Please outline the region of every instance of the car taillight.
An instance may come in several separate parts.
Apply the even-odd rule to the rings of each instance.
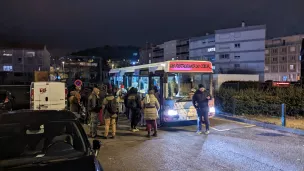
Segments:
[[[31,99],[31,101],[34,101],[34,90],[32,89],[30,93]]]

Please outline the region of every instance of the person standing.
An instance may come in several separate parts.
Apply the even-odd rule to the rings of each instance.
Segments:
[[[99,100],[99,96],[100,90],[97,88],[93,88],[93,90],[91,94],[88,99],[88,105],[90,113],[91,121],[90,127],[91,137],[94,138],[97,136],[98,117],[98,115],[100,111],[101,107],[99,106],[100,104]]]
[[[70,111],[74,113],[77,118],[81,117],[79,115],[79,103],[80,103],[77,97],[76,98],[77,92],[75,91],[71,91],[70,94],[69,101],[70,107]]]
[[[117,98],[115,98],[113,93],[111,89],[108,89],[107,91],[107,95],[105,99],[103,101],[102,107],[104,115],[105,124],[105,128],[104,137],[106,140],[108,137],[108,135],[110,127],[111,125],[112,133],[112,137],[110,138],[115,138],[116,132],[116,119],[118,116],[118,103]]]
[[[198,117],[197,122],[197,133],[200,134],[202,133],[202,118],[204,118],[204,121],[206,128],[205,134],[209,134],[209,123],[210,125],[208,113],[209,112],[209,108],[208,103],[210,99],[211,101],[211,96],[209,92],[206,91],[205,87],[201,84],[199,84],[198,87],[199,88],[194,94],[192,99],[193,105],[196,108]]]
[[[141,111],[141,102],[140,97],[137,92],[137,90],[136,88],[132,88],[130,91],[130,94],[128,96],[127,103],[128,103],[127,105],[130,110],[131,114],[131,130],[132,132],[136,132],[140,130],[138,128],[137,130],[137,125],[140,120],[141,116],[140,109]]]
[[[154,94],[155,93],[154,90],[150,90],[149,92],[144,99],[144,118],[146,121],[147,128],[148,134],[147,136],[150,137],[151,135],[151,126],[152,126],[154,131],[153,136],[157,137],[157,127],[156,120],[158,116],[158,111],[160,107],[159,103],[157,99]]]
[[[130,118],[130,108],[128,108],[128,97],[131,91],[132,87],[131,88],[130,87],[124,97],[125,112],[126,115],[129,120]]]

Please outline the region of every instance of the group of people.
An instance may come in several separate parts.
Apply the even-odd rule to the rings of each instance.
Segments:
[[[138,123],[141,121],[142,117],[146,123],[146,129],[148,133],[147,136],[151,138],[151,128],[153,128],[154,134],[153,132],[153,136],[157,136],[157,125],[156,121],[158,117],[158,112],[160,108],[159,99],[159,94],[156,87],[152,88],[154,89],[149,90],[148,94],[146,94],[144,98],[141,98],[138,92],[137,88],[132,87],[127,93],[124,98],[124,104],[126,108],[126,113],[127,117],[131,120],[131,126],[130,130],[133,132],[136,132],[140,130],[137,127]]]
[[[153,130],[152,136],[157,136],[157,125],[156,121],[159,116],[160,102],[159,104],[160,96],[156,87],[149,90],[145,97],[141,97],[137,89],[133,87],[126,91],[123,87],[120,89],[115,89],[109,88],[103,91],[95,87],[85,100],[87,113],[90,118],[90,136],[94,139],[97,135],[97,127],[100,120],[99,116],[101,112],[105,125],[104,138],[108,138],[110,126],[112,130],[112,134],[111,138],[115,138],[116,134],[116,127],[119,113],[125,113],[127,117],[131,122],[130,131],[135,132],[140,131],[137,127],[142,118],[146,123],[147,137],[151,137],[151,131]],[[197,91],[193,94],[192,101],[194,106],[197,110],[198,117],[197,128],[197,133],[202,134],[202,123],[206,124],[206,129],[205,133],[208,134],[209,130],[208,102],[211,98],[210,94],[205,90],[204,86],[200,84]],[[69,99],[70,106],[70,110],[76,114],[79,110],[79,106],[81,106],[81,101],[80,88],[76,88],[76,90],[71,92],[71,95]]]
[[[90,136],[94,139],[97,135],[97,127],[101,120],[104,122],[105,128],[103,137],[107,139],[109,134],[110,126],[112,130],[112,136],[109,138],[115,138],[116,134],[116,128],[119,114],[125,113],[130,120],[131,124],[130,131],[135,132],[140,131],[137,127],[140,121],[144,119],[146,123],[148,133],[147,137],[151,137],[151,129],[153,128],[154,131],[153,136],[157,136],[157,126],[156,121],[158,117],[158,111],[160,108],[159,99],[158,101],[159,96],[158,92],[156,88],[150,90],[148,94],[143,98],[139,94],[137,88],[132,87],[127,91],[122,87],[119,89],[115,89],[109,88],[105,90],[101,90],[95,87],[90,94],[85,97],[81,96],[82,92],[79,87],[76,87],[75,90],[70,92],[69,105],[70,111],[74,113],[78,116],[82,108],[86,109],[86,115],[91,119],[84,119],[85,121],[89,120],[90,130]],[[102,119],[100,118],[100,114],[102,114]]]

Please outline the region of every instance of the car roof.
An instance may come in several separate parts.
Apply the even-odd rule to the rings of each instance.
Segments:
[[[66,110],[16,110],[18,111],[14,111],[6,113],[0,114],[0,124],[5,124],[22,123],[27,124],[35,122],[43,122],[56,121],[71,120],[75,120],[77,119],[75,115],[71,112]]]

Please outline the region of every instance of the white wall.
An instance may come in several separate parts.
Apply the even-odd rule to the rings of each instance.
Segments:
[[[215,82],[215,90],[218,90],[223,83],[227,81],[259,81],[259,76],[258,74],[254,75],[236,74],[214,74],[214,76],[213,78]]]

